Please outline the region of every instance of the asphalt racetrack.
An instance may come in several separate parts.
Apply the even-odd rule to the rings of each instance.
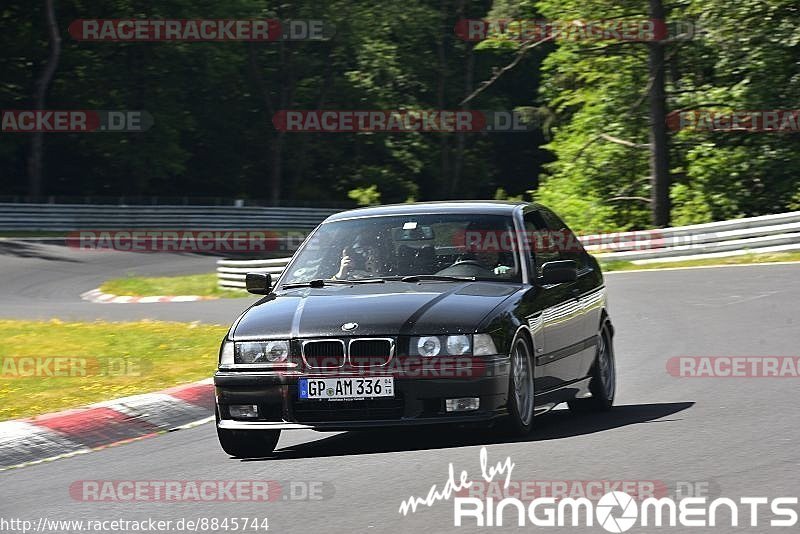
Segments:
[[[204,323],[229,324],[254,298],[177,303],[98,304],[80,300],[80,294],[99,287],[106,279],[124,277],[129,274],[145,276],[165,276],[214,272],[217,257],[197,254],[157,253],[138,253],[96,250],[85,251],[57,245],[43,244],[28,241],[0,240],[0,317],[19,319],[47,319],[55,317],[65,320],[93,320],[126,321],[146,318],[181,321],[200,321]]]
[[[231,460],[219,449],[213,423],[111,448],[0,473],[0,516],[26,519],[105,520],[268,518],[269,532],[310,533],[483,531],[469,521],[455,529],[452,498],[424,506],[405,516],[399,512],[401,502],[411,496],[425,498],[434,483],[440,490],[447,480],[449,463],[473,480],[481,480],[480,452],[485,445],[490,466],[509,457],[514,464],[511,481],[657,481],[671,488],[693,488],[714,498],[800,496],[800,421],[797,378],[677,378],[666,372],[669,358],[681,356],[798,356],[800,352],[800,264],[717,268],[623,273],[607,275],[611,311],[617,334],[615,340],[618,377],[616,408],[601,416],[577,416],[561,408],[535,420],[535,431],[524,440],[510,440],[485,430],[406,430],[323,434],[304,430],[284,431],[273,458],[248,461]],[[108,254],[101,259],[54,246],[12,251],[5,246],[0,261],[0,313],[3,317],[125,320],[143,317],[225,323],[232,321],[249,300],[143,305],[90,304],[76,296],[99,285],[110,269],[149,275],[212,271],[214,258],[150,254]],[[69,491],[81,480],[148,481],[255,480],[281,481],[282,492],[269,502],[86,502]],[[748,527],[749,515],[743,514],[739,528],[731,528],[729,519],[713,529],[633,527],[629,532],[772,532],[770,526]],[[607,532],[602,526],[547,528],[515,526],[515,513],[506,513],[514,531]],[[762,522],[772,517],[767,507],[758,514]]]

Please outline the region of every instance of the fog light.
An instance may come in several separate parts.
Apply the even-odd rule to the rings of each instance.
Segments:
[[[477,396],[472,398],[446,399],[446,411],[451,412],[466,411],[477,410],[479,407],[480,400]]]
[[[236,419],[253,419],[258,418],[258,409],[257,405],[229,405],[229,411],[231,418]]]

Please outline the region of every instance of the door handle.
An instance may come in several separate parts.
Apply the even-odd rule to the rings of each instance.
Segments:
[[[577,288],[575,288],[571,290],[572,295],[580,309],[585,311],[585,307],[584,309],[585,304],[583,300],[582,299],[582,290]]]

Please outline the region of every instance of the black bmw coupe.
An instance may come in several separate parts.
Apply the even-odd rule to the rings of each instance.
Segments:
[[[231,327],[220,348],[218,370],[215,375],[217,430],[222,449],[233,457],[264,457],[275,449],[282,429],[346,430],[411,425],[473,424],[503,427],[521,435],[530,431],[535,417],[565,401],[575,411],[602,411],[612,407],[616,385],[612,327],[601,268],[557,215],[542,205],[510,202],[466,201],[390,205],[342,212],[329,217],[309,235],[273,285],[270,275],[249,272],[246,283],[249,292],[265,296],[246,310]]]

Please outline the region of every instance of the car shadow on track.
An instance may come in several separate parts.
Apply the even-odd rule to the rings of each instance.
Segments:
[[[22,258],[33,258],[45,260],[69,262],[72,263],[81,263],[78,259],[71,258],[64,254],[56,253],[59,249],[51,248],[39,244],[35,244],[7,239],[0,240],[0,256],[14,256]]]
[[[586,415],[576,415],[566,410],[557,410],[536,418],[534,432],[525,437],[511,437],[495,429],[476,429],[445,427],[434,428],[414,427],[384,430],[346,432],[318,440],[278,449],[265,460],[275,460],[367,454],[449,448],[504,443],[545,441],[599,432],[629,425],[646,423],[667,422],[676,419],[662,419],[692,407],[695,402],[675,402],[616,406],[608,412]]]

